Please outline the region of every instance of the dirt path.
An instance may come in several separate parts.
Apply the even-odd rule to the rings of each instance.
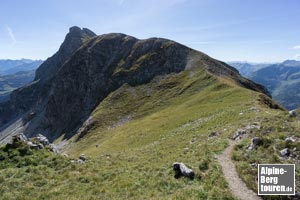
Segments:
[[[222,168],[222,171],[225,177],[225,178],[229,185],[229,187],[233,195],[242,200],[261,200],[261,198],[257,196],[258,195],[251,190],[246,186],[246,185],[239,177],[233,162],[232,163],[231,157],[231,153],[234,146],[239,141],[234,141],[230,140],[229,142],[229,146],[221,153],[223,154],[218,155],[217,158]]]

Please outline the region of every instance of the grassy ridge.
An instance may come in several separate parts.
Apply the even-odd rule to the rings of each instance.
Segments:
[[[69,159],[63,158],[62,165],[57,162],[58,167],[48,164],[33,166],[25,166],[18,168],[11,166],[1,169],[0,182],[1,186],[2,199],[123,199],[234,199],[222,174],[221,169],[214,156],[227,146],[227,139],[236,129],[255,121],[260,117],[269,115],[265,111],[274,114],[280,113],[282,111],[271,110],[260,103],[258,93],[238,87],[227,80],[215,78],[200,70],[191,70],[156,78],[148,84],[135,87],[125,85],[109,95],[93,112],[91,122],[82,138],[73,137],[64,151],[70,155]],[[196,172],[196,178],[193,182],[184,178],[175,179],[171,166],[174,161],[184,162]],[[85,164],[70,163],[70,158],[76,158],[82,153],[86,154],[87,160]],[[211,138],[207,136],[214,131],[220,132],[219,136]],[[52,154],[46,161],[52,163],[54,158]],[[252,109],[253,105],[262,111],[259,113]],[[19,176],[9,175],[13,173]]]

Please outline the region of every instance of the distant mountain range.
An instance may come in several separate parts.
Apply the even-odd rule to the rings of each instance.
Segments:
[[[38,60],[22,59],[18,60],[2,59],[4,60],[0,60],[0,102],[3,102],[9,99],[9,96],[12,91],[25,85],[29,83],[34,79],[35,73],[35,69],[37,69],[43,61],[42,60]]]
[[[252,80],[265,86],[270,92],[273,98],[281,104],[286,108],[290,110],[300,107],[300,61],[292,60],[287,60],[281,63],[271,64],[252,64],[244,62],[233,62],[227,63],[239,70],[242,75]]]
[[[39,66],[44,61],[40,60],[22,59],[18,60],[2,59],[0,59],[0,75],[6,75],[11,74],[22,71],[29,71],[37,69]]]
[[[251,76],[252,73],[258,70],[268,66],[271,64],[269,63],[254,63],[244,62],[240,62],[236,61],[238,62],[230,62],[226,63],[236,68],[243,76],[247,77]]]

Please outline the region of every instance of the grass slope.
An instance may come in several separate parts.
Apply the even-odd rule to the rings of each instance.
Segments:
[[[234,199],[222,174],[221,169],[215,158],[215,154],[220,153],[227,145],[227,138],[237,129],[244,125],[250,124],[262,117],[267,117],[271,115],[279,115],[283,111],[269,109],[261,102],[261,94],[239,87],[228,80],[214,77],[201,70],[188,70],[183,72],[162,77],[157,77],[148,84],[135,87],[124,85],[110,95],[96,107],[83,133],[71,139],[64,150],[71,158],[76,158],[83,153],[88,157],[85,164],[72,163],[67,159],[63,159],[63,164],[67,160],[68,165],[57,163],[60,169],[50,165],[54,159],[52,155],[45,164],[35,166],[7,167],[0,171],[0,179],[1,189],[2,199],[146,199]],[[194,170],[196,174],[196,179],[192,181],[183,178],[175,179],[171,166],[174,161],[183,162]],[[220,136],[209,138],[209,134],[215,131],[220,132]]]

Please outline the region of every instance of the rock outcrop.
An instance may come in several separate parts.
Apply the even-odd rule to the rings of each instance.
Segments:
[[[13,136],[11,142],[7,143],[5,147],[12,148],[10,147],[15,148],[21,145],[22,144],[27,145],[29,148],[37,150],[45,148],[54,153],[54,154],[58,154],[58,151],[55,145],[50,143],[48,139],[44,136],[40,134],[38,134],[38,136],[30,138],[27,138],[23,133]]]
[[[44,106],[48,99],[51,89],[54,78],[59,70],[63,65],[66,62],[70,59],[72,54],[81,46],[85,43],[84,42],[92,37],[96,36],[94,33],[87,29],[81,29],[77,27],[71,27],[68,34],[66,36],[64,41],[58,51],[53,56],[49,58],[37,69],[34,81],[31,83],[12,92],[10,96],[10,101],[0,104],[0,130],[5,128],[16,120],[22,117],[25,125],[27,119],[31,113],[38,113],[43,110]]]

